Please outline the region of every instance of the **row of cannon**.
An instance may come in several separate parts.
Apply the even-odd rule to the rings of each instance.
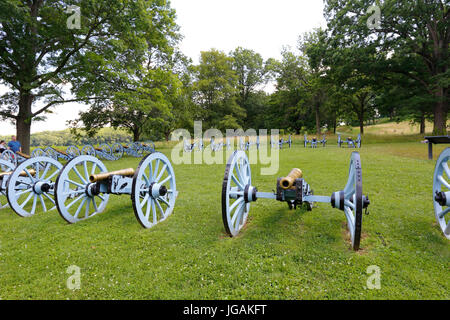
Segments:
[[[155,144],[151,141],[147,141],[145,142],[136,142],[125,144],[115,143],[111,145],[106,143],[101,144],[97,147],[90,145],[85,145],[80,149],[77,147],[72,145],[63,150],[53,147],[37,148],[32,151],[30,155],[20,152],[15,153],[10,150],[3,151],[0,155],[0,159],[10,162],[15,166],[31,158],[41,157],[46,156],[58,161],[60,160],[67,161],[71,160],[80,155],[88,155],[97,157],[105,160],[114,161],[121,159],[124,154],[134,157],[141,157],[146,153],[151,153],[155,152]]]
[[[239,138],[238,146],[238,150],[244,151],[248,151],[252,148],[259,150],[260,146],[260,137],[258,136],[255,138],[246,140],[242,137]],[[216,152],[222,150],[230,150],[234,147],[230,139],[231,138],[226,138],[225,142],[216,142],[214,138],[210,138],[209,149]],[[183,148],[185,152],[202,151],[206,149],[202,138],[197,140],[191,141],[185,140]],[[271,148],[277,148],[282,149],[284,145],[292,146],[293,143],[291,135],[287,140],[282,139],[276,140],[272,137],[270,142]]]
[[[340,149],[344,144],[347,144],[348,148],[361,148],[362,142],[361,134],[358,134],[357,138],[355,140],[351,137],[349,137],[345,140],[341,139],[341,134],[338,134],[338,137],[337,144]],[[318,140],[315,136],[310,140],[308,140],[308,138],[306,134],[304,136],[304,147],[307,148],[309,144],[311,148],[317,148],[318,144],[322,144],[323,147],[326,147],[327,143],[326,135],[323,135],[323,136],[322,140]]]
[[[177,194],[175,176],[171,163],[166,156],[158,152],[154,152],[144,157],[136,170],[131,168],[117,171],[109,172],[103,162],[96,157],[89,155],[80,155],[70,160],[63,166],[59,161],[47,156],[38,156],[26,160],[15,167],[11,162],[0,159],[0,210],[9,207],[20,217],[31,217],[37,213],[57,210],[62,218],[69,223],[75,223],[90,218],[104,211],[111,194],[118,195],[129,194],[131,198],[135,215],[142,227],[148,228],[166,219],[173,210]]]
[[[130,195],[135,217],[144,228],[150,228],[162,221],[166,220],[173,211],[178,193],[176,185],[175,172],[169,159],[163,153],[155,152],[144,157],[136,169],[131,168],[114,171],[108,171],[104,163],[94,156],[82,155],[69,160],[64,166],[53,158],[39,156],[28,159],[15,167],[11,162],[0,159],[0,209],[8,206],[21,217],[29,217],[41,211],[57,210],[62,218],[69,223],[74,223],[91,218],[104,211],[107,205],[110,195]],[[245,151],[239,150],[233,152],[226,166],[224,178],[222,182],[222,218],[226,233],[232,237],[237,236],[243,229],[246,223],[251,205],[261,199],[274,200],[287,203],[290,209],[305,207],[309,212],[319,203],[326,203],[345,214],[353,250],[359,250],[362,231],[362,218],[370,204],[369,197],[363,193],[361,157],[358,152],[352,152],[347,182],[342,190],[334,192],[329,196],[316,195],[300,169],[295,168],[287,176],[276,179],[276,189],[271,192],[260,192],[252,179],[250,163]],[[433,190],[435,214],[437,221],[445,236],[450,239],[450,222],[446,221],[450,208],[450,170],[448,164],[450,160],[450,147],[439,156],[433,178]]]
[[[246,140],[242,137],[239,138],[238,146],[238,150],[245,151],[249,151],[254,145],[258,151],[259,150],[260,144],[260,138],[258,135],[255,139],[249,138]],[[349,137],[344,140],[341,138],[341,134],[338,134],[337,146],[341,148],[345,143],[350,148],[361,148],[362,142],[361,134],[358,135],[356,139]],[[184,152],[202,151],[206,148],[202,139],[192,141],[184,140]],[[230,138],[226,138],[225,142],[216,143],[214,138],[211,137],[209,147],[211,150],[216,152],[224,149],[229,150],[233,149],[233,145]],[[270,145],[272,149],[279,148],[277,149],[282,149],[285,145],[291,148],[293,144],[292,136],[289,135],[288,139],[281,138],[277,140],[272,137],[271,136]],[[320,143],[324,147],[326,147],[327,143],[326,135],[320,140],[313,136],[310,141],[305,133],[303,144],[305,148],[309,146],[312,148],[317,148]]]

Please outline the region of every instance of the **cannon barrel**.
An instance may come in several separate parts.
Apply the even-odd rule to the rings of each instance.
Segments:
[[[135,172],[135,170],[131,168],[127,168],[129,169],[124,169],[122,170],[104,173],[97,174],[95,175],[91,175],[89,178],[90,182],[92,183],[100,181],[103,181],[114,175],[128,176],[133,176]]]
[[[0,173],[0,177],[7,176],[13,175],[12,174],[13,172],[11,171],[9,172],[4,172]],[[32,169],[28,171],[31,176],[35,176],[36,172],[34,169]],[[23,171],[22,171],[19,176],[24,177],[28,176],[27,172]]]
[[[16,152],[18,155],[26,159],[30,159],[32,157],[24,153],[17,151],[19,152]]]
[[[303,174],[301,170],[297,168],[294,168],[289,174],[289,175],[281,179],[280,184],[280,186],[281,188],[286,190],[292,188],[294,184],[296,179],[299,179],[303,177]]]
[[[65,156],[67,156],[69,155],[65,152],[60,150],[58,150],[54,148],[51,148],[58,153],[59,153]]]

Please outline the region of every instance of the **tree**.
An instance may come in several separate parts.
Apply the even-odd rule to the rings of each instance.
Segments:
[[[253,127],[257,114],[251,112],[252,107],[252,96],[256,91],[258,86],[264,84],[266,81],[266,71],[263,58],[257,53],[255,51],[239,47],[230,53],[230,55],[233,59],[232,68],[235,72],[237,76],[238,92],[239,90],[238,103],[241,107],[247,111],[246,127]]]
[[[448,105],[448,90],[450,82],[449,62],[450,18],[450,8],[448,2],[440,0],[421,0],[411,1],[406,4],[395,0],[377,1],[381,14],[379,27],[369,28],[367,22],[374,14],[367,9],[373,5],[373,0],[352,1],[326,0],[325,13],[331,33],[338,40],[342,46],[351,46],[361,48],[369,45],[375,47],[377,51],[377,63],[381,63],[386,71],[401,74],[415,81],[422,86],[429,96],[434,98],[433,116],[434,120],[434,126],[433,133],[438,134],[445,134],[446,128]],[[415,62],[410,68],[406,69],[397,64],[394,58],[399,55],[405,56]]]
[[[87,87],[97,88],[98,79],[90,75],[88,63],[94,59],[103,70],[119,64],[131,69],[138,67],[146,60],[149,47],[159,49],[159,44],[169,46],[168,42],[160,41],[167,33],[176,31],[176,27],[164,22],[174,20],[174,12],[165,0],[111,0],[107,1],[87,0],[33,0],[2,0],[0,11],[0,82],[8,87],[9,91],[0,98],[0,116],[15,121],[18,139],[22,142],[24,151],[29,153],[31,125],[33,121],[42,120],[43,116],[53,107],[59,104],[76,101],[90,102],[95,101],[99,102],[108,97],[101,96],[101,90],[83,90]],[[69,28],[68,20],[74,13],[65,13],[72,4],[77,6],[81,9],[80,28]],[[65,93],[69,84],[78,83],[71,88],[76,97],[68,97]],[[171,26],[168,31],[163,28]],[[83,86],[77,84],[85,82]]]
[[[196,75],[196,80],[194,83],[194,99],[201,109],[203,119],[209,127],[218,126],[225,116],[230,116],[226,119],[228,123],[235,121],[242,127],[246,115],[245,110],[236,103],[237,85],[237,77],[232,68],[233,59],[222,52],[214,49],[210,51],[201,52],[200,64],[195,67]]]

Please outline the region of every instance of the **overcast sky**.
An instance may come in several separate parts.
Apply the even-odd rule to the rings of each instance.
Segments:
[[[181,28],[181,32],[184,38],[180,46],[183,53],[192,58],[195,64],[199,62],[200,51],[205,51],[214,48],[228,53],[239,46],[254,50],[262,55],[264,59],[272,58],[280,58],[280,53],[283,46],[290,46],[295,48],[299,35],[318,27],[325,27],[326,23],[323,17],[323,0],[178,0],[171,0],[172,6],[177,12],[177,23]],[[66,128],[66,121],[75,118],[80,110],[87,108],[77,104],[67,104],[58,106],[45,122],[35,122],[32,126],[32,133],[49,130],[60,130]],[[15,133],[15,127],[7,122],[3,121],[0,124],[0,135]],[[0,95],[5,89],[0,87]]]

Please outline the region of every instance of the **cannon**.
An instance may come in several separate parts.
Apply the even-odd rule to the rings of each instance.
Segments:
[[[342,147],[342,144],[347,144],[349,148],[361,148],[362,142],[361,134],[358,134],[358,136],[356,140],[352,140],[354,139],[352,137],[348,137],[346,140],[342,140],[341,135],[342,134],[338,134],[338,142],[337,142],[339,147]]]
[[[318,141],[318,143],[321,143],[323,147],[326,147],[327,139],[326,141],[326,136],[324,133],[322,140]]]
[[[118,156],[122,157],[124,153],[125,153],[130,156],[135,157],[142,157],[138,149],[137,151],[135,144],[133,143],[130,143],[126,144],[120,144],[121,148],[118,147],[115,143],[112,147],[113,151],[112,151],[114,154],[114,150],[118,150],[119,151],[121,155]],[[90,155],[94,155],[95,157],[95,151],[94,154],[88,154]]]
[[[311,143],[310,139],[309,141],[306,134],[304,134],[304,147],[306,148],[307,147],[309,143]]]
[[[231,147],[231,143],[229,139],[230,138],[226,138],[226,143],[223,142],[223,141],[219,143],[215,143],[215,140],[212,136],[210,142],[210,147],[212,151],[217,152],[223,149],[229,150]]]
[[[15,213],[21,217],[28,217],[32,216],[41,208],[43,212],[55,209],[54,190],[54,186],[56,178],[63,165],[56,160],[49,157],[36,157],[25,160],[11,171],[0,173],[0,190],[7,200],[9,206]]]
[[[292,143],[292,138],[290,134],[288,140],[285,141],[282,137],[279,141],[279,147],[281,150],[286,143],[291,149]]]
[[[203,139],[198,139],[198,141],[196,141],[194,140],[193,142],[185,140],[184,141],[184,146],[183,148],[185,152],[193,152],[197,147],[199,152],[204,150],[204,146]]]
[[[348,181],[343,190],[335,192],[330,196],[320,196],[314,195],[313,190],[303,177],[303,171],[294,168],[288,176],[277,179],[276,191],[270,193],[259,192],[252,182],[251,170],[248,158],[243,151],[235,151],[228,161],[222,185],[222,217],[226,233],[232,237],[237,236],[246,222],[250,208],[250,204],[260,199],[270,199],[287,203],[290,209],[305,206],[308,211],[312,210],[314,203],[327,203],[345,213],[353,249],[358,251],[360,244],[363,210],[368,208],[370,202],[368,196],[363,195],[361,162],[359,153],[353,152],[351,157]]]
[[[156,147],[154,142],[150,140],[147,141],[139,143],[141,144],[141,148],[146,152],[151,153],[156,152]]]
[[[104,211],[107,205],[110,195],[130,195],[135,217],[144,228],[150,228],[167,218],[173,211],[178,193],[176,187],[175,173],[169,159],[161,153],[155,152],[144,157],[136,170],[130,169],[109,172],[106,167],[98,158],[91,156],[80,156],[68,162],[60,172],[55,185],[55,195],[58,212],[64,220],[71,224],[91,218]]]
[[[113,161],[118,160],[122,158],[123,154],[127,149],[123,147],[123,146],[119,144],[115,144],[112,146],[106,143],[102,143],[99,147],[95,147],[91,145],[85,145],[81,151],[81,155],[88,155],[97,157],[101,158],[105,160]],[[139,155],[135,150],[133,146],[129,146],[133,149],[133,153],[128,152],[126,153],[131,154],[137,158]]]
[[[441,154],[438,159],[435,168],[433,179],[433,200],[435,215],[438,224],[447,239],[450,239],[450,219],[446,217],[450,211],[450,171],[449,167],[450,155],[450,148],[446,148]]]
[[[46,155],[56,160],[60,160],[61,159],[65,161],[71,160],[72,159],[80,155],[80,150],[75,146],[69,146],[65,151],[59,150],[55,148],[51,147],[48,147],[44,150]]]
[[[319,143],[322,144],[323,147],[325,147],[327,142],[326,137],[324,134],[322,140],[318,140],[318,138],[316,137],[314,137],[310,140],[308,140],[306,135],[305,133],[304,140],[304,145],[305,149],[308,145],[309,144],[311,144],[311,148],[317,148]]]

